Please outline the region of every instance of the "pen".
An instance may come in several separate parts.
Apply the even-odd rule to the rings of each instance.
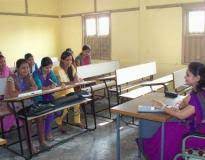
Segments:
[[[57,83],[56,84],[53,80],[49,79],[49,81],[57,87],[58,86]]]

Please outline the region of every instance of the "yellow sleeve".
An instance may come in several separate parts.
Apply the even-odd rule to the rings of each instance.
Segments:
[[[61,67],[55,67],[53,70],[54,73],[57,77],[60,82],[62,82],[62,80],[59,72],[60,68]]]

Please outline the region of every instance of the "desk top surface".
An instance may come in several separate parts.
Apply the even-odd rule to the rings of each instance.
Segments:
[[[151,105],[152,103],[151,104],[152,99],[156,99],[161,101],[169,105],[173,105],[180,100],[181,100],[185,97],[183,96],[179,96],[176,98],[170,98],[164,97],[164,93],[154,92],[153,92],[137,98],[121,104],[115,107],[111,108],[111,112],[116,113],[118,113],[123,115],[132,116],[141,119],[145,119],[155,121],[164,122],[171,118],[171,116],[167,114],[163,113],[139,113],[138,110],[138,105]]]
[[[10,98],[6,98],[2,101],[7,102],[15,102],[24,100],[38,96],[44,95],[46,94],[50,94],[61,91],[71,88],[73,88],[77,86],[83,85],[95,82],[93,81],[81,81],[83,82],[72,83],[68,84],[68,85],[56,87],[52,89],[46,90],[42,90],[41,92],[41,90],[30,92],[29,91],[27,95],[27,93],[22,93],[25,95],[16,97]]]

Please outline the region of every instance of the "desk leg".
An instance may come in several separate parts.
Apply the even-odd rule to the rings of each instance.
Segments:
[[[28,139],[27,138],[28,142],[27,141],[28,144],[29,152],[29,156],[31,159],[32,155],[32,151],[31,138],[29,129],[29,125],[26,117],[25,119],[25,124],[26,130],[27,134],[26,132],[27,135],[26,135]]]
[[[11,105],[15,115],[16,124],[17,126],[18,138],[21,152],[22,157],[24,154],[23,146],[22,141],[21,132],[20,128],[19,119],[17,112],[15,110],[15,106],[13,101],[11,104]]]
[[[98,128],[97,127],[96,120],[96,114],[95,110],[94,99],[92,99],[91,103],[91,107],[93,115],[94,121],[94,129]],[[93,96],[93,98],[94,98],[94,97]]]
[[[117,133],[116,138],[116,160],[120,160],[120,114],[117,114],[116,125],[116,129]]]
[[[87,115],[86,111],[85,104],[80,104],[82,105],[82,109],[84,114],[85,122],[85,128],[87,129],[88,128],[87,119]]]
[[[164,143],[165,139],[165,133],[164,122],[162,122],[161,131],[161,160],[165,159],[164,158],[164,145],[165,141]]]
[[[29,154],[29,158],[33,157],[32,156],[32,145],[30,132],[29,128],[32,128],[28,126],[30,125],[29,124],[27,118],[27,114],[25,110],[25,108],[24,101],[21,101],[21,103],[23,108],[23,112],[24,116],[23,114],[24,117],[26,130],[27,142],[28,140],[27,144],[28,143]]]

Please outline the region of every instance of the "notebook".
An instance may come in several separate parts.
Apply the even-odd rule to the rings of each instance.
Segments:
[[[145,112],[150,113],[161,112],[165,112],[161,109],[155,108],[154,106],[144,105],[139,105],[138,108],[138,112]]]
[[[6,86],[7,82],[7,78],[0,78],[0,95],[5,95]]]
[[[18,97],[22,97],[29,96],[37,94],[41,94],[42,92],[42,90],[34,90],[36,91],[27,92],[19,94]]]

